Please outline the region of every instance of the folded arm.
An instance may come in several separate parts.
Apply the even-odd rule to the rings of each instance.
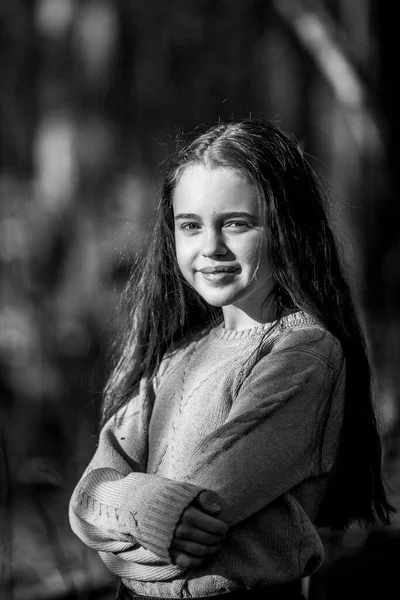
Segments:
[[[342,395],[333,393],[343,381],[344,367],[343,355],[339,345],[332,337],[326,338],[319,330],[315,340],[300,347],[293,345],[289,336],[275,351],[258,362],[243,383],[233,405],[227,421],[206,437],[189,458],[188,475],[184,480],[199,486],[205,486],[216,493],[223,508],[219,516],[231,526],[246,519],[307,478],[321,474],[317,451],[322,430],[324,435],[323,471],[329,472],[333,465],[337,448],[342,419]],[[322,428],[321,423],[329,410],[329,416],[326,428]]]
[[[98,446],[92,460],[83,474],[72,495],[69,506],[70,526],[75,533],[87,545],[101,552],[122,553],[143,548],[153,554],[162,562],[171,562],[169,550],[175,529],[184,510],[204,488],[145,473],[147,454],[147,417],[143,412],[143,397],[137,396],[125,409],[124,417],[119,423],[117,418],[110,420],[103,428],[100,434]]]

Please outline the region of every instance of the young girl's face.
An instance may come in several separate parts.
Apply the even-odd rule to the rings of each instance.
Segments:
[[[229,311],[229,307],[235,307],[233,325],[240,329],[240,312],[249,315],[257,321],[263,321],[263,304],[273,285],[270,265],[266,250],[266,239],[262,207],[257,188],[235,171],[225,168],[208,168],[202,165],[192,165],[184,170],[176,186],[173,199],[176,249],[178,264],[185,279],[210,305],[223,307],[224,317]]]

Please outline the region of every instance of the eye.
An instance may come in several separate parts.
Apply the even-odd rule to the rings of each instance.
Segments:
[[[226,226],[233,229],[242,230],[247,229],[250,227],[249,223],[248,223],[244,221],[231,221],[227,223]]]
[[[180,229],[184,231],[191,232],[198,231],[196,230],[200,229],[200,225],[198,223],[192,222],[185,222],[187,223],[182,223],[179,228]]]

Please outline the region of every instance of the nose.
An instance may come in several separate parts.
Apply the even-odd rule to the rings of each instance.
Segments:
[[[206,257],[211,258],[215,256],[222,256],[227,255],[228,249],[225,243],[222,235],[220,231],[213,229],[209,229],[211,230],[206,231],[203,239],[202,255]]]

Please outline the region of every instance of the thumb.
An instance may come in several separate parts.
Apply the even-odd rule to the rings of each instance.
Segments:
[[[222,508],[214,499],[214,494],[208,491],[204,491],[199,494],[196,500],[200,508],[204,511],[212,514],[216,514],[220,512]]]

